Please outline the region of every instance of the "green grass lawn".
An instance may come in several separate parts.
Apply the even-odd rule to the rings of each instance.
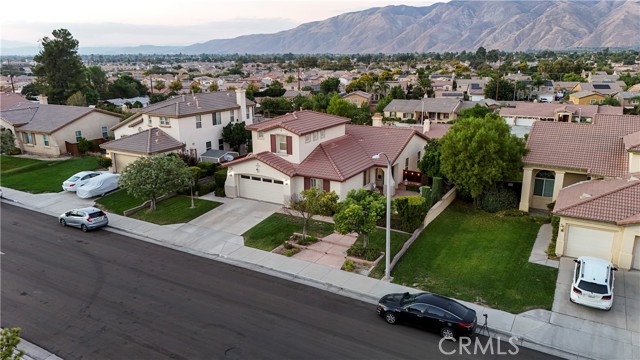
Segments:
[[[390,244],[391,255],[390,262],[395,255],[399,252],[404,244],[412,236],[409,234],[401,232],[396,232],[392,230],[389,235],[391,239]],[[378,249],[379,251],[384,252],[386,248],[386,229],[377,228],[374,232],[369,235],[369,247]],[[381,260],[372,271],[370,275],[371,277],[382,278],[384,275],[385,265],[385,261]],[[355,244],[362,244],[362,236],[359,237]]]
[[[267,251],[271,251],[280,245],[286,240],[295,232],[302,233],[302,223],[300,219],[285,214],[275,213],[270,216],[243,234],[245,246],[251,247]],[[333,233],[333,224],[319,221],[311,220],[308,231],[308,235],[316,237],[323,237]]]
[[[557,275],[557,269],[527,262],[541,223],[532,222],[530,217],[500,217],[479,211],[466,204],[455,202],[426,228],[392,271],[393,282],[515,313],[519,313],[534,308],[551,309]]]
[[[125,190],[121,189],[114,192],[110,193],[103,197],[98,198],[95,202],[100,208],[109,212],[117,214],[122,215],[125,210],[128,210],[140,205],[149,199],[139,199],[129,195]]]
[[[91,156],[61,160],[47,161],[7,156],[0,156],[0,185],[6,187],[17,190],[33,193],[58,192],[62,191],[62,183],[74,174],[80,171],[87,170],[94,170],[98,169],[97,158]]]
[[[148,209],[144,209],[131,215],[131,217],[141,220],[161,225],[180,223],[186,223],[215,208],[221,205],[222,203],[199,199],[195,199],[195,208],[191,209],[191,197],[178,195],[157,203],[155,212]]]

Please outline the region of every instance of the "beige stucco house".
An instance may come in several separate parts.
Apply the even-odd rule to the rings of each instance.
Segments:
[[[360,108],[365,104],[371,104],[372,100],[372,94],[358,90],[349,93],[342,96],[342,98],[358,108]]]
[[[384,116],[388,118],[398,118],[402,120],[414,120],[422,122],[422,119],[428,119],[433,122],[440,123],[444,123],[456,119],[460,111],[463,107],[463,102],[461,99],[441,98],[425,98],[418,100],[411,100],[393,99],[384,109]]]
[[[402,178],[404,169],[415,171],[427,139],[421,132],[408,128],[363,126],[348,124],[351,119],[307,110],[287,114],[248,126],[252,133],[253,152],[244,158],[225,163],[229,170],[224,192],[229,197],[241,197],[286,205],[292,195],[315,186],[326,191],[335,191],[343,200],[351,189],[376,188],[385,189],[386,158],[372,159],[373,155],[383,152],[388,156],[392,166],[393,193],[397,187],[397,181]]]

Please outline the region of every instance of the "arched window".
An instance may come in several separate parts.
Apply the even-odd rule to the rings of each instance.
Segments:
[[[554,172],[543,170],[537,173],[535,177],[534,188],[534,195],[539,196],[547,197],[551,198],[553,195],[555,176]]]

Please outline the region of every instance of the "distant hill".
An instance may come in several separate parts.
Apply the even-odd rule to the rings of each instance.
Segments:
[[[212,53],[216,54],[245,53],[255,54],[272,53],[386,53],[466,51],[474,51],[481,46],[489,50],[520,51],[548,49],[553,50],[566,50],[592,48],[640,48],[640,2],[599,0],[593,1],[466,1],[454,0],[447,3],[437,3],[427,7],[390,6],[343,14],[326,20],[303,24],[293,29],[272,34],[248,35],[230,39],[219,39],[183,47],[159,47],[147,46],[123,48],[102,48],[100,52],[105,54],[124,53],[178,53],[189,54]],[[80,48],[80,53],[90,53],[85,49]]]

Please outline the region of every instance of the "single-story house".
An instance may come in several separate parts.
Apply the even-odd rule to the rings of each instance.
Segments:
[[[421,122],[422,119],[428,119],[434,122],[440,122],[445,123],[456,118],[464,102],[460,99],[440,98],[424,98],[419,100],[409,100],[393,99],[384,109],[384,117],[396,117],[402,120],[407,120],[412,119]]]
[[[571,93],[569,96],[569,101],[576,105],[588,105],[605,104],[605,96],[597,92],[585,90],[580,92]]]
[[[613,97],[620,103],[620,105],[625,109],[633,109],[640,106],[640,91],[633,92],[629,91],[617,92]]]
[[[539,121],[568,122],[591,122],[596,113],[622,115],[623,111],[621,107],[590,105],[557,104],[549,103],[515,102],[515,107],[502,107],[499,111],[499,115],[503,117],[508,125],[523,126],[532,126],[534,122]]]

